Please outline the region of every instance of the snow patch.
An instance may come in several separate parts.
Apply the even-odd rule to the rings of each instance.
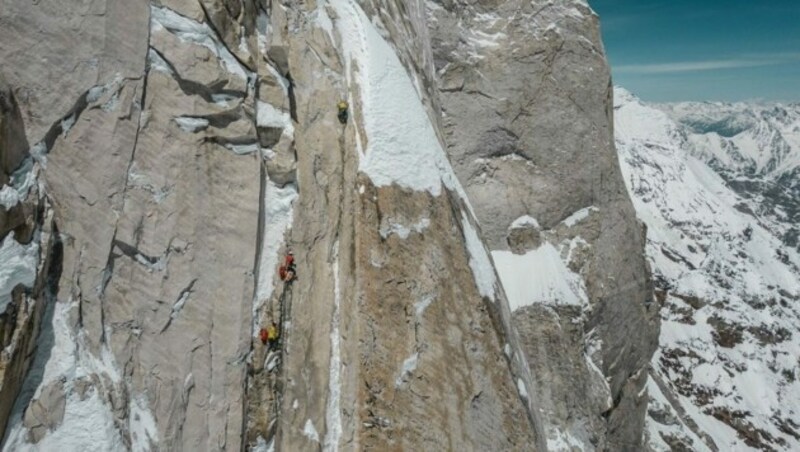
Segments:
[[[513,229],[532,227],[539,229],[541,228],[537,220],[529,215],[525,215],[518,218],[511,223],[510,228]]]
[[[404,382],[407,376],[409,376],[416,368],[418,363],[419,353],[415,352],[403,362],[400,373],[396,380],[395,385],[398,389]]]
[[[521,397],[527,400],[528,398],[528,393],[524,383],[522,379],[518,377],[517,382],[517,388],[519,393]]]
[[[168,63],[153,49],[149,49],[148,54],[147,61],[151,70],[162,72],[174,77],[174,72]]]
[[[568,431],[555,428],[548,429],[547,438],[546,437],[548,450],[555,451],[592,450],[594,449],[589,448],[581,441],[576,438]]]
[[[24,407],[16,403],[9,422],[4,450],[27,451],[50,450],[124,450],[124,441],[116,426],[111,409],[100,395],[99,385],[109,391],[105,385],[108,380],[115,386],[121,383],[122,379],[108,347],[104,344],[99,357],[89,353],[81,333],[74,337],[69,324],[72,309],[78,309],[78,302],[54,300],[48,308],[52,314],[52,320],[43,322],[36,356],[24,383],[22,393],[39,397],[43,388],[59,379],[63,383],[66,396],[65,414],[61,424],[49,432],[36,445],[28,443],[28,432],[22,422]],[[147,432],[152,426],[144,405],[131,410],[139,415],[141,431]],[[76,387],[76,381],[92,381],[94,375],[105,375],[109,380],[100,379],[90,386],[87,393],[82,396]],[[42,338],[52,337],[49,349],[47,344],[42,344]],[[151,438],[155,438],[155,430],[151,430]]]
[[[73,114],[66,118],[65,118],[61,121],[62,135],[62,136],[66,137],[67,136],[69,131],[74,125],[76,121],[76,115],[74,112]]]
[[[278,252],[284,241],[284,234],[291,224],[293,216],[293,204],[298,195],[296,185],[288,184],[283,187],[279,187],[267,178],[265,189],[262,210],[263,231],[261,241],[260,258],[257,273],[257,283],[255,299],[253,301],[253,331],[257,331],[258,312],[264,303],[272,294],[273,288],[273,277],[279,257]]]
[[[242,99],[240,97],[229,94],[222,94],[216,93],[218,94],[211,94],[211,99],[213,104],[221,108],[226,108],[230,107],[232,102]]]
[[[492,255],[512,312],[520,308],[536,303],[556,305],[587,305],[588,301],[582,278],[570,270],[565,264],[556,248],[549,243],[544,243],[538,248],[521,255],[502,250],[493,251]]]
[[[336,23],[343,45],[348,79],[354,75],[353,61],[357,66],[361,109],[354,110],[354,117],[361,117],[367,137],[367,148],[360,157],[359,170],[367,174],[376,186],[398,185],[412,190],[427,191],[434,196],[440,195],[442,182],[449,189],[457,191],[463,200],[468,200],[451,167],[427,113],[417,93],[412,79],[390,45],[384,39],[357,3],[351,0],[330,0],[337,13]]]
[[[209,122],[206,118],[193,117],[181,116],[173,119],[180,128],[186,132],[193,133],[204,130],[209,126]]]
[[[658,385],[654,382],[652,377],[648,377],[645,387],[649,396],[648,410],[657,411],[663,413],[669,413],[671,418],[675,421],[664,424],[654,421],[651,416],[646,416],[645,421],[645,428],[649,440],[648,444],[654,451],[663,452],[670,452],[674,449],[663,439],[662,435],[675,437],[691,443],[692,449],[698,452],[710,452],[710,450],[706,445],[680,418],[669,401],[664,395]]]
[[[256,153],[260,152],[261,148],[258,143],[237,144],[231,143],[225,143],[224,147],[232,152],[237,155],[247,155]]]
[[[260,434],[256,440],[256,444],[251,447],[250,450],[252,452],[274,452],[274,439],[270,439],[268,443]]]
[[[27,158],[21,163],[20,167],[13,172],[10,177],[9,184],[3,186],[0,190],[0,205],[9,210],[15,206],[27,197],[30,190],[36,182],[36,173],[34,169],[33,159]]]
[[[128,186],[141,189],[150,192],[154,200],[158,205],[168,197],[172,190],[172,186],[166,185],[157,188],[147,175],[138,172],[136,162],[133,162],[128,172]]]
[[[423,218],[410,226],[406,226],[395,222],[388,222],[383,224],[379,230],[381,237],[385,239],[394,234],[398,235],[401,239],[407,239],[412,232],[421,233],[430,226],[430,220],[426,218]]]
[[[152,449],[151,444],[158,442],[158,432],[155,420],[152,413],[149,408],[149,404],[147,398],[142,395],[138,395],[133,397],[130,404],[129,423],[129,429],[131,436],[131,450],[134,452],[146,452]]]
[[[313,422],[308,418],[304,426],[303,433],[306,437],[315,442],[319,443],[319,435],[317,431],[314,426]]]
[[[287,112],[281,111],[270,104],[265,102],[257,101],[256,107],[257,109],[257,115],[256,122],[258,127],[283,128],[283,134],[287,136],[293,136],[294,130],[290,114]]]
[[[466,246],[470,256],[469,264],[479,292],[483,297],[487,297],[493,301],[495,300],[495,292],[496,278],[494,268],[487,252],[477,233],[464,212],[462,212],[462,223],[465,241]]]
[[[64,417],[59,427],[49,432],[37,444],[24,443],[26,435],[10,434],[4,449],[18,451],[31,451],[64,450],[69,451],[92,450],[125,450],[124,441],[116,427],[111,413],[98,393],[97,388],[92,388],[90,393],[83,401],[75,391],[67,396]],[[25,429],[20,424],[21,430]]]
[[[472,35],[467,40],[476,47],[491,47],[489,48],[499,47],[508,37],[505,33],[501,32],[492,33],[488,33],[475,29],[469,30]]]
[[[334,285],[334,304],[332,316],[330,337],[331,343],[331,354],[329,372],[329,391],[326,412],[326,423],[327,429],[324,440],[323,448],[324,452],[334,452],[338,450],[340,437],[342,433],[341,404],[341,351],[340,347],[341,338],[339,329],[340,325],[340,310],[341,298],[339,256],[339,244],[338,239],[334,245],[335,262],[333,267]]]
[[[574,213],[561,222],[570,228],[581,222],[585,219],[588,218],[591,213],[600,211],[596,206],[591,206],[579,210]]]
[[[9,304],[12,300],[12,292],[15,287],[22,285],[28,288],[32,288],[36,278],[39,256],[38,234],[28,245],[22,245],[14,239],[15,233],[11,230],[0,245],[0,313],[5,313]]]
[[[424,297],[419,301],[415,305],[415,313],[417,317],[422,316],[424,312],[430,304],[434,301],[435,297],[433,295],[429,295]]]

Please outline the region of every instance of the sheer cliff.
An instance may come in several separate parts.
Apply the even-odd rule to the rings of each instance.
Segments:
[[[646,398],[642,396],[647,364],[657,344],[658,322],[647,264],[643,257],[644,235],[625,188],[614,147],[610,75],[599,34],[598,18],[584,1],[483,2],[429,1],[428,6],[446,141],[453,165],[476,211],[505,288],[533,375],[551,447],[556,450],[567,448],[620,450],[638,447]]]
[[[11,0],[0,11],[0,238],[3,351],[0,378],[0,424],[5,427],[3,450],[320,450],[483,450],[638,449],[644,420],[644,370],[655,347],[658,323],[649,308],[651,292],[642,235],[625,189],[613,148],[609,80],[594,13],[583,2],[478,4],[338,0],[303,2],[216,0],[45,0],[30,2]],[[259,330],[275,321],[281,336],[273,348],[262,343]],[[277,270],[289,252],[295,257],[296,279],[283,281]],[[338,102],[347,101],[347,118],[337,118]]]

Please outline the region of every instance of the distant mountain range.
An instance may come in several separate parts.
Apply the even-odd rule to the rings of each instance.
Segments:
[[[622,88],[615,89],[615,133],[622,171],[640,219],[648,226],[647,252],[653,269],[662,318],[659,349],[651,361],[647,431],[649,444],[653,450],[800,450],[800,284],[800,256],[797,251],[800,180],[800,105],[763,105],[711,103],[646,104]]]
[[[679,132],[683,140],[682,146],[695,156],[704,161],[724,178],[731,188],[748,201],[748,205],[756,214],[773,223],[785,243],[796,248],[800,247],[798,225],[800,221],[800,104],[766,104],[691,102],[660,105],[660,109],[679,125]]]

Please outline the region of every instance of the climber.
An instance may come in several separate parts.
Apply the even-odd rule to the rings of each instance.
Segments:
[[[285,281],[293,281],[296,277],[296,268],[294,260],[293,252],[289,251],[285,258],[286,277]]]
[[[290,282],[296,279],[296,269],[294,261],[293,252],[289,251],[285,258],[284,264],[279,269],[279,275],[282,280],[286,282]]]
[[[278,340],[279,334],[276,322],[273,320],[267,330],[267,337],[268,351],[274,350],[278,348]]]
[[[263,345],[267,345],[269,338],[269,333],[267,329],[262,327],[259,333],[259,337]]]
[[[344,100],[342,100],[337,103],[338,112],[337,116],[341,124],[346,124],[348,117],[348,103]]]

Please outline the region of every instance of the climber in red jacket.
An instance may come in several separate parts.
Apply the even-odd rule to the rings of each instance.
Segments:
[[[285,257],[285,261],[283,265],[279,268],[279,275],[281,279],[286,282],[292,282],[296,277],[296,269],[293,254],[290,250]]]

